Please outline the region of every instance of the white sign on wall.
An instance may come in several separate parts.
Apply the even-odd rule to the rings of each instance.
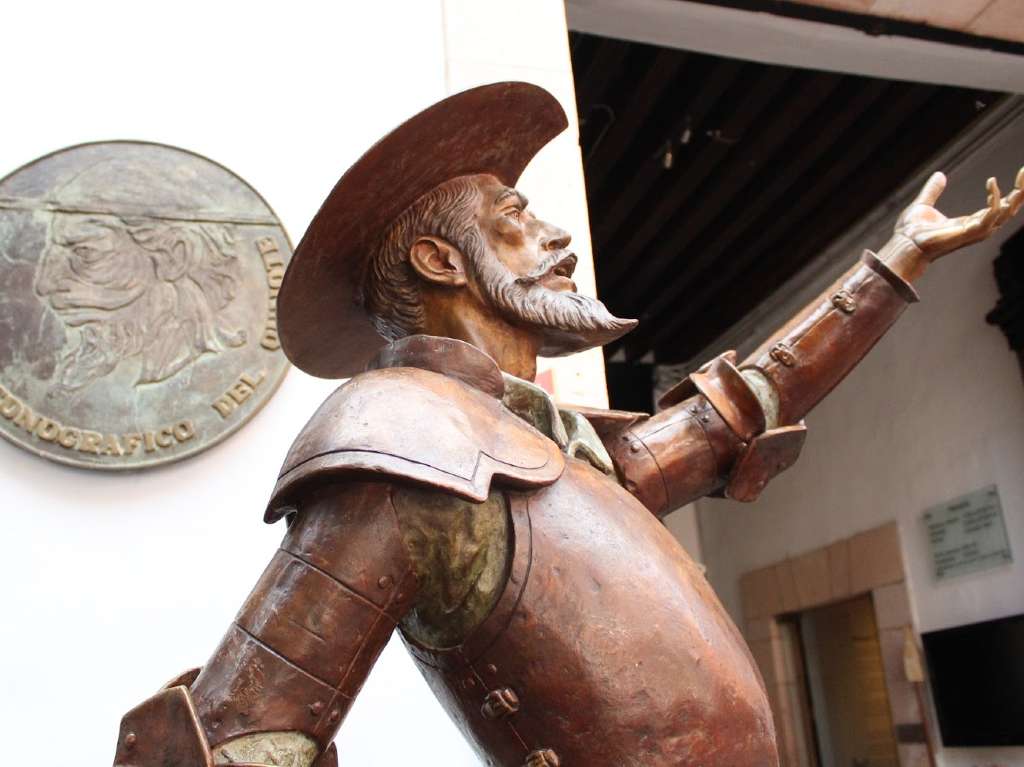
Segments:
[[[997,487],[993,485],[929,508],[923,516],[932,553],[935,577],[940,580],[1011,563],[1012,557]]]

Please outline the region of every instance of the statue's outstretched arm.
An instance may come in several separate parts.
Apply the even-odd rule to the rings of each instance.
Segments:
[[[970,215],[948,219],[934,207],[946,184],[945,175],[934,173],[913,202],[899,217],[891,240],[876,254],[866,250],[860,261],[738,366],[731,352],[715,359],[662,398],[666,409],[625,429],[607,441],[622,482],[659,516],[703,495],[721,493],[738,500],[754,500],[771,478],[795,462],[805,437],[801,419],[852,370],[917,296],[912,284],[932,262],[955,250],[985,239],[1024,206],[1024,168],[1020,169],[1012,192],[1002,197],[995,179],[988,180],[988,206]]]
[[[178,680],[127,714],[122,721],[114,766],[137,767],[207,767],[218,764],[292,764],[301,767],[329,767],[335,763],[332,741],[353,700],[394,629],[413,603],[417,588],[386,482],[337,481],[308,486],[296,505],[297,511],[280,547],[209,661],[198,674]]]

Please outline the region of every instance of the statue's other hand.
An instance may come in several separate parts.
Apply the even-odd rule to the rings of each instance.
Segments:
[[[934,207],[946,185],[946,176],[939,172],[934,173],[924,185],[916,198],[901,214],[896,224],[895,234],[904,236],[913,243],[927,261],[932,261],[962,247],[982,241],[1019,211],[1024,203],[1024,166],[1016,176],[1014,188],[1004,197],[995,178],[989,178],[986,186],[988,191],[987,206],[969,215],[949,218]]]

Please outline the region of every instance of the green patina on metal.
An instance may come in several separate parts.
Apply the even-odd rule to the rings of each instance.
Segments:
[[[403,631],[425,646],[440,648],[455,646],[490,613],[504,585],[509,557],[509,521],[507,500],[500,491],[492,492],[485,502],[477,504],[437,491],[402,487],[393,492],[393,501],[400,523],[404,540],[420,583],[417,605],[402,622]]]

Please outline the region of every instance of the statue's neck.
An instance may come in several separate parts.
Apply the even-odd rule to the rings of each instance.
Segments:
[[[470,343],[493,358],[502,371],[528,381],[536,379],[537,353],[540,347],[540,337],[526,329],[512,325],[496,315],[490,307],[481,307],[478,302],[466,300],[461,296],[446,296],[447,300],[442,305],[425,297],[426,321],[421,332],[430,335],[449,337]]]
[[[502,371],[518,378],[531,382],[535,379],[537,370],[537,346],[527,334],[521,331],[505,334],[489,332],[489,328],[469,325],[447,334],[450,337],[465,341],[473,345],[493,358]]]

